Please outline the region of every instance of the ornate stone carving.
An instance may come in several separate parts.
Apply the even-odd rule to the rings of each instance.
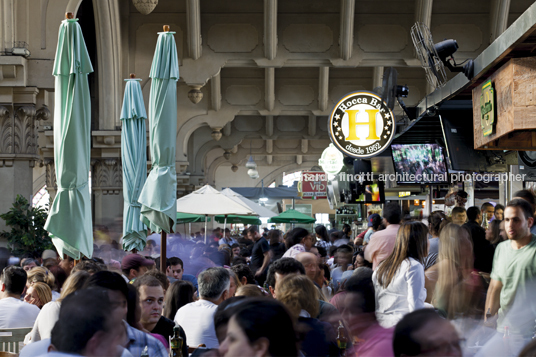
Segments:
[[[35,126],[36,110],[34,106],[22,106],[15,111],[14,124],[14,136],[13,134],[14,141],[13,148],[15,154],[37,154],[37,134]]]
[[[92,160],[92,190],[97,191],[102,191],[102,195],[115,195],[120,193],[122,189],[122,166],[120,160],[115,158],[108,159]]]
[[[13,149],[13,125],[11,116],[9,110],[4,106],[0,106],[0,153],[12,153]]]
[[[45,181],[47,188],[50,188],[57,189],[57,183],[55,169],[55,165],[54,160],[47,158],[40,162],[40,166],[45,166],[46,170]]]
[[[38,110],[36,112],[36,120],[49,121],[51,118],[51,113],[47,106],[43,106]]]

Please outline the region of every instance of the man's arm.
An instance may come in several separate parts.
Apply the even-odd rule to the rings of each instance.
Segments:
[[[485,314],[488,314],[488,310],[491,315],[494,316],[497,314],[500,307],[500,295],[503,285],[501,281],[497,280],[491,279],[487,294],[485,308]],[[487,321],[487,317],[485,315],[485,321]]]
[[[269,250],[265,252],[264,253],[264,258],[262,266],[257,271],[254,276],[258,276],[262,274],[267,268],[271,260],[272,256],[272,252],[273,251]]]

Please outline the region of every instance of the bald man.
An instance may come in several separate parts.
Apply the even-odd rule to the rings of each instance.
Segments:
[[[314,282],[319,270],[319,262],[318,258],[315,254],[308,252],[303,252],[296,255],[295,259],[300,262],[301,262],[305,269],[306,276]]]

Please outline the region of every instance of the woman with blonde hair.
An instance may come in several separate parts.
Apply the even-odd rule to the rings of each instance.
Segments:
[[[40,313],[37,317],[31,332],[26,335],[25,344],[38,341],[44,339],[50,338],[52,330],[58,318],[62,300],[70,294],[82,288],[90,275],[84,271],[79,271],[70,275],[65,282],[62,291],[61,295],[56,301],[52,301],[43,306]],[[43,283],[34,283],[34,286]]]
[[[285,305],[297,323],[296,329],[304,332],[301,345],[301,349],[306,356],[339,356],[339,351],[336,342],[336,336],[332,326],[326,322],[322,322],[315,318],[319,312],[319,293],[313,282],[306,275],[289,274],[276,282],[277,299]]]
[[[433,295],[432,304],[449,318],[453,318],[458,315],[470,313],[470,308],[477,307],[478,298],[475,294],[478,289],[478,277],[472,274],[474,266],[473,253],[473,248],[468,230],[455,224],[449,224],[441,231],[440,238],[441,243],[440,247],[437,267],[438,273],[438,278]]]
[[[27,274],[27,281],[26,285],[28,289],[33,283],[40,282],[47,284],[50,288],[52,292],[52,301],[56,301],[60,297],[60,293],[55,290],[56,287],[54,275],[48,269],[44,267],[33,267]]]
[[[47,284],[39,282],[34,283],[28,288],[24,299],[27,303],[32,304],[40,308],[40,309],[46,304],[52,300],[52,293],[50,288]]]
[[[426,298],[425,279],[423,263],[428,254],[428,229],[422,222],[408,222],[401,225],[398,231],[393,251],[377,268],[372,277],[375,291],[376,303],[376,313],[379,324],[385,328],[393,327],[402,319],[404,315],[415,310],[425,307],[424,303]]]

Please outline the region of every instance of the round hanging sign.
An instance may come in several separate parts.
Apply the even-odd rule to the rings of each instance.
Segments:
[[[328,129],[330,134],[330,139],[334,143],[335,147],[346,155],[351,157],[360,159],[373,157],[379,154],[389,146],[393,140],[396,128],[395,118],[392,112],[377,94],[366,91],[347,93],[335,106],[330,116]]]

